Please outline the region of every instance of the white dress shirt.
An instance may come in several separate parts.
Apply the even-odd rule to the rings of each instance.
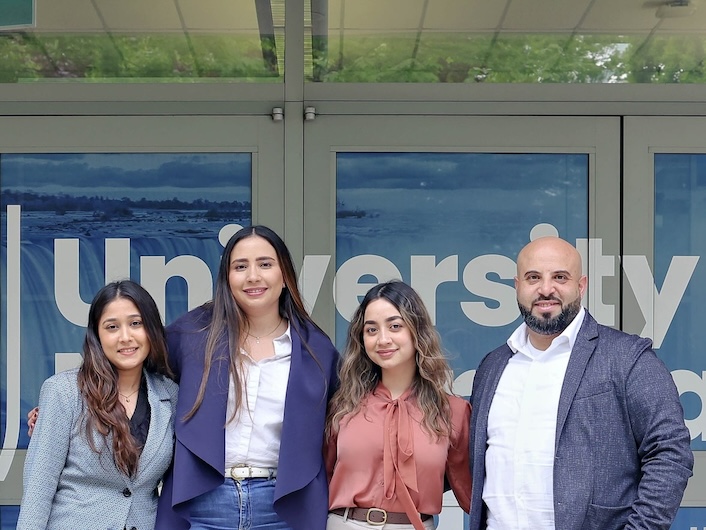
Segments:
[[[235,408],[235,389],[232,375],[230,379],[226,418],[225,461],[227,468],[240,464],[245,464],[255,467],[276,468],[278,463],[285,399],[291,363],[292,343],[289,324],[284,334],[273,340],[275,355],[258,361],[254,360],[248,353],[241,349],[244,374],[241,392],[241,408],[233,421],[229,421]]]
[[[560,394],[571,351],[586,311],[582,307],[578,314],[562,334],[555,338],[546,351],[536,350],[529,341],[526,324],[522,323],[506,342],[514,353],[502,374],[489,411],[487,451],[485,457],[486,475],[483,487],[483,499],[488,508],[487,530],[554,530],[553,483],[553,470],[557,414]]]

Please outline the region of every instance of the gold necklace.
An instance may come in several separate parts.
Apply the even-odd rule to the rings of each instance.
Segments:
[[[138,388],[134,391],[128,395],[123,394],[119,391],[118,390],[119,395],[123,397],[127,403],[130,403],[130,397],[137,393],[139,390],[139,385]]]
[[[260,339],[266,337],[267,337],[274,333],[280,326],[282,322],[282,318],[281,317],[276,326],[273,330],[266,334],[265,335],[257,336],[248,332],[247,333],[248,336],[255,338],[257,344],[260,344]]]

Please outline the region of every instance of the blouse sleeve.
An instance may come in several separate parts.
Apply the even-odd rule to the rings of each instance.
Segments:
[[[452,428],[453,428],[446,466],[446,476],[460,507],[468,514],[470,509],[471,488],[472,484],[470,466],[469,439],[471,407],[468,401],[455,396],[450,398],[452,417]]]

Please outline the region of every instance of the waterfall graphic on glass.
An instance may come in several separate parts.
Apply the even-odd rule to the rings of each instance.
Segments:
[[[223,240],[240,227],[251,223],[251,194],[252,162],[250,153],[107,153],[103,154],[12,154],[0,156],[0,177],[2,226],[2,300],[2,347],[0,351],[0,383],[2,442],[0,457],[0,483],[5,480],[15,449],[27,448],[26,412],[36,404],[42,382],[56,371],[79,363],[88,307],[95,292],[107,281],[126,277],[141,282],[156,299],[166,323],[211,297]]]

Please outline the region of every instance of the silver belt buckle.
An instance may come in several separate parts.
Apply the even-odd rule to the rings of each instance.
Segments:
[[[246,478],[252,478],[252,469],[250,466],[243,464],[238,464],[230,468],[230,472],[231,478],[238,481],[243,480]],[[248,476],[246,477],[234,476],[234,469],[238,468],[242,469],[247,468],[248,470]]]

